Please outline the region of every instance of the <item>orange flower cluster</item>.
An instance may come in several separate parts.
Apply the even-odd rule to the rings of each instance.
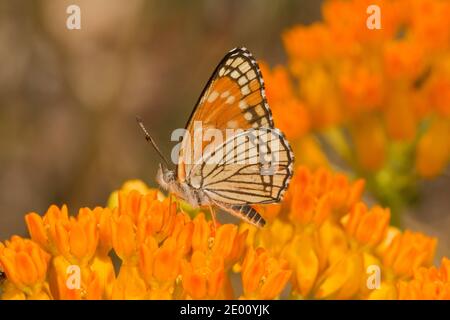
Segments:
[[[450,260],[445,258],[439,270],[431,266],[436,245],[436,239],[408,231],[401,232],[389,226],[390,210],[376,206],[370,209],[360,200],[364,187],[364,180],[349,181],[343,174],[334,174],[323,168],[313,172],[302,166],[297,171],[283,203],[257,208],[269,222],[262,230],[242,222],[240,226],[230,224],[215,226],[202,212],[191,211],[192,217],[181,208],[179,201],[171,197],[164,198],[157,190],[147,188],[142,183],[130,182],[110,198],[110,207],[81,208],[76,216],[70,216],[66,206],[59,207],[52,205],[43,216],[33,212],[25,216],[31,240],[15,236],[0,245],[0,268],[6,275],[6,281],[0,284],[1,299],[270,299],[281,298],[371,299],[448,298],[450,285]],[[240,282],[234,277],[234,273],[240,274]],[[132,185],[143,191],[133,190]]]
[[[412,299],[441,299],[450,300],[450,260],[447,258],[443,258],[439,269],[432,267],[428,269],[424,268],[418,269],[415,273],[412,281],[407,282],[405,281],[401,281],[398,287],[399,295],[399,299],[405,300]]]
[[[323,143],[328,146],[359,176],[367,178],[369,188],[382,203],[395,207],[401,206],[400,197],[405,204],[415,194],[417,177],[433,177],[443,172],[450,162],[450,30],[450,2],[443,0],[384,0],[375,2],[380,9],[381,29],[368,29],[366,22],[370,15],[365,11],[374,1],[366,0],[329,0],[324,2],[322,9],[323,21],[308,26],[298,25],[283,33],[283,42],[289,60],[287,66],[278,65],[272,69],[262,63],[262,71],[266,81],[267,95],[276,123],[293,142],[297,158],[308,166],[316,167],[325,164],[319,152]],[[321,137],[321,145],[311,141],[312,137]]]
[[[326,169],[320,168],[313,172],[305,167],[299,167],[296,171],[285,199],[281,204],[258,208],[270,222],[266,228],[260,229],[244,224],[240,228],[251,232],[246,244],[251,247],[262,247],[275,258],[288,263],[288,267],[292,272],[290,298],[297,299],[382,299],[411,298],[405,295],[405,286],[414,286],[419,292],[413,296],[427,299],[447,297],[442,293],[433,295],[423,290],[433,283],[435,278],[439,278],[439,288],[447,288],[449,283],[447,275],[442,270],[437,277],[435,268],[431,267],[437,243],[436,239],[406,230],[402,232],[390,225],[390,210],[377,206],[369,208],[360,200],[364,187],[364,180],[349,181],[346,176],[339,173],[333,174]],[[416,280],[418,272],[433,274],[428,277],[420,277],[421,284]]]
[[[202,213],[192,219],[177,208],[177,203],[170,198],[159,200],[157,190],[152,190],[144,195],[135,190],[128,192],[118,191],[118,206],[112,209],[98,207],[94,209],[82,208],[76,217],[69,216],[66,205],[61,208],[52,205],[43,217],[31,212],[25,218],[31,237],[33,241],[15,237],[1,246],[0,261],[8,279],[2,298],[32,298],[41,297],[59,299],[179,299],[186,298],[205,299],[230,298],[232,294],[226,275],[231,266],[242,258],[247,232],[238,233],[238,227],[233,225],[221,225],[215,231],[211,221],[207,221]],[[115,275],[112,249],[121,262],[120,271]],[[16,294],[18,290],[22,292],[21,297]],[[73,281],[78,275],[79,281]]]

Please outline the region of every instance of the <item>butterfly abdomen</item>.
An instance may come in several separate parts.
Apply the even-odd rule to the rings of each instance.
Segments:
[[[267,223],[264,219],[255,209],[248,205],[240,206],[235,205],[230,208],[235,212],[235,214],[239,216],[244,220],[258,227],[262,228]]]

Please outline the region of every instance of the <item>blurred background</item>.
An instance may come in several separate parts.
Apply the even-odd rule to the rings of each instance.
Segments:
[[[67,204],[73,213],[80,207],[104,204],[112,190],[118,189],[125,180],[138,178],[156,187],[154,179],[159,158],[147,145],[134,119],[139,114],[165,154],[169,155],[173,145],[169,137],[173,129],[183,127],[205,83],[218,62],[227,51],[236,46],[247,46],[256,57],[273,65],[287,62],[280,35],[283,31],[296,24],[309,24],[321,18],[321,1],[313,0],[194,1],[92,0],[77,1],[49,0],[32,1],[20,0],[0,0],[0,239],[8,238],[13,234],[26,235],[24,214],[33,211],[43,214],[50,204]],[[405,216],[405,224],[411,228],[439,238],[438,260],[443,253],[448,255],[450,244],[450,196],[450,178],[444,175],[421,184],[422,202]],[[66,25],[66,9],[71,3],[81,7],[81,30],[67,30]]]
[[[233,47],[245,45],[258,57],[274,63],[283,61],[283,52],[280,34],[285,28],[297,22],[310,23],[320,17],[320,1],[203,1],[188,2],[184,1],[98,0],[72,1],[50,0],[44,1],[0,0],[0,224],[0,238],[4,239],[15,233],[25,234],[24,214],[32,210],[43,214],[51,203],[60,204],[66,203],[74,213],[79,207],[104,204],[112,190],[117,189],[126,179],[139,178],[156,187],[154,179],[159,159],[146,143],[135,121],[135,116],[140,115],[162,150],[169,156],[172,145],[169,134],[176,128],[183,127],[203,87],[223,55]],[[76,3],[81,9],[81,30],[67,30],[66,25],[66,7]]]

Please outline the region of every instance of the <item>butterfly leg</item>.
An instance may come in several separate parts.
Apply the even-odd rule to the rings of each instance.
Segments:
[[[185,213],[182,207],[178,197],[175,195],[171,193],[170,194],[170,198],[172,203],[172,199],[175,198],[177,211],[181,211],[179,212]]]
[[[214,234],[217,228],[217,222],[215,212],[212,206],[210,205],[209,204],[209,208],[213,222],[214,228]]]
[[[169,193],[170,200],[170,204],[169,208],[171,208],[172,201],[174,201],[176,204],[176,212],[180,211],[181,212],[184,214],[186,214],[186,213],[183,209],[181,205],[180,200],[176,195],[177,194]]]

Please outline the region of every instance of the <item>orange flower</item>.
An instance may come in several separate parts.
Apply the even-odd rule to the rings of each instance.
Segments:
[[[450,93],[448,88],[450,88],[450,57],[447,58],[448,62],[446,62],[449,66],[446,66],[448,70],[447,71],[448,74],[439,74],[434,77],[430,82],[427,89],[428,91],[430,101],[433,108],[437,113],[441,115],[447,119],[450,117]]]
[[[424,86],[425,100],[429,103],[432,110],[436,111],[437,115],[447,119],[450,117],[450,93],[448,89],[450,86],[450,54],[446,53],[442,58],[434,63],[434,72],[430,75],[428,81]]]
[[[211,249],[211,254],[214,255],[223,257],[225,266],[227,268],[231,266],[238,261],[242,255],[244,251],[245,247],[244,246],[248,231],[243,231],[242,233],[238,233],[238,227],[234,225],[230,224],[226,224],[218,227]]]
[[[264,249],[260,248],[256,250],[250,248],[247,252],[242,267],[243,296],[240,298],[249,299],[273,299],[279,295],[287,283],[291,275],[287,262],[281,259],[276,259],[270,256]]]
[[[410,24],[412,36],[417,42],[422,44],[425,47],[429,48],[433,51],[447,49],[450,39],[450,23],[448,17],[450,13],[450,4],[446,1],[431,1],[417,0],[412,2],[410,10],[411,14],[411,24]]]
[[[328,217],[331,213],[331,208],[330,199],[328,195],[324,195],[319,198],[314,197],[312,193],[306,193],[301,190],[297,189],[295,194],[293,196],[293,200],[291,206],[290,219],[299,223],[305,225],[309,223],[313,223],[317,225],[321,225]]]
[[[427,267],[432,263],[437,243],[437,239],[426,236],[420,233],[414,233],[408,230],[404,232],[397,234],[392,240],[388,247],[380,253],[384,265],[392,269],[395,274],[399,277],[406,278],[413,276],[414,270],[422,266]]]
[[[173,231],[173,230],[177,215],[177,205],[172,199],[167,198],[162,201],[154,199],[148,202],[143,202],[139,211],[144,212],[140,216],[137,222],[138,230],[137,232],[139,240],[143,241],[146,236],[152,235],[160,242],[167,238]],[[145,199],[149,199],[147,195]]]
[[[249,235],[247,247],[262,247],[269,251],[275,256],[279,256],[282,252],[285,247],[292,239],[294,235],[294,226],[286,220],[276,219],[271,223],[267,225],[261,230],[260,230],[253,226],[248,226]]]
[[[182,252],[177,247],[176,240],[170,236],[164,242],[162,246],[158,247],[157,241],[153,238],[149,238],[147,242],[141,246],[139,254],[139,269],[149,289],[149,299],[171,299],[174,290],[175,280],[179,273],[180,263]]]
[[[381,168],[384,163],[386,155],[387,138],[381,122],[376,117],[364,117],[355,121],[351,131],[352,137],[354,142],[358,161],[364,169],[371,171],[375,171]]]
[[[414,273],[414,278],[410,281],[400,281],[398,284],[398,293],[399,299],[404,300],[414,299],[415,300],[419,299],[432,300],[450,300],[450,260],[444,257],[442,260],[440,270],[435,267],[425,268],[424,267],[420,268]]]
[[[349,214],[348,219],[345,224],[345,229],[348,235],[356,240],[363,245],[367,245],[371,247],[377,246],[386,236],[390,218],[390,210],[376,206],[369,210],[367,209],[366,205],[362,203],[359,203],[353,207]]]
[[[98,255],[94,257],[90,265],[90,270],[89,277],[87,281],[87,294],[86,299],[90,299],[91,296],[98,300],[99,294],[101,299],[111,299],[112,291],[113,284],[116,277],[115,274],[114,266],[111,259],[108,255],[103,255],[101,250]]]
[[[191,251],[192,245],[192,241],[194,229],[194,223],[190,220],[189,216],[182,214],[178,214],[176,218],[174,229],[171,236],[176,239],[177,248],[179,249],[183,256],[187,255]]]
[[[384,48],[384,68],[388,77],[392,79],[396,79],[414,81],[423,71],[425,58],[423,48],[421,44],[407,40],[398,40],[387,42]]]
[[[99,300],[105,298],[103,294],[104,291],[101,279],[97,272],[92,272],[87,276],[81,278],[80,288],[72,288],[67,284],[71,282],[71,280],[67,275],[67,271],[70,264],[60,256],[53,260],[53,268],[56,269],[56,279],[53,280],[57,283],[52,285],[52,294],[55,299],[64,300],[78,300],[82,299],[91,300]],[[75,272],[72,276],[79,276]],[[54,290],[56,286],[58,290]]]
[[[203,213],[199,213],[193,220],[194,227],[192,241],[192,247],[193,251],[200,251],[209,255],[222,257],[226,269],[227,268],[233,265],[241,256],[244,250],[244,246],[248,231],[244,231],[238,234],[238,227],[234,225],[228,224],[222,225],[217,228],[214,235],[211,221],[206,221]]]
[[[28,213],[25,218],[32,239],[41,245],[42,247],[56,255],[62,255],[69,261],[79,264],[86,265],[92,258],[97,248],[98,238],[97,221],[96,217],[103,209],[98,207],[93,210],[86,208],[81,208],[77,218],[69,217],[66,205],[60,209],[53,205],[48,210],[44,217],[41,217],[35,213]]]
[[[94,209],[93,213],[95,216],[97,222],[99,239],[98,244],[97,250],[100,256],[106,256],[112,248],[112,211],[108,208],[100,210],[98,209]]]
[[[305,60],[322,59],[328,53],[333,46],[333,42],[328,28],[324,25],[320,23],[316,23],[308,27],[298,26],[290,29],[283,34],[283,39],[286,50],[288,54],[292,59],[299,60]]]
[[[119,274],[116,280],[114,281],[112,291],[112,299],[116,300],[120,299],[121,300],[140,300],[148,298],[147,285],[142,277],[138,267],[136,265],[125,262],[126,263],[122,263]]]
[[[344,114],[340,102],[339,92],[336,89],[336,81],[334,77],[332,77],[328,68],[321,65],[313,65],[315,66],[305,70],[303,74],[299,75],[303,80],[299,89],[299,94],[305,104],[310,115],[311,128],[319,130],[326,129],[341,122],[344,118]],[[294,69],[292,72],[303,72]],[[294,63],[292,69],[296,67]]]
[[[310,126],[309,115],[305,105],[298,99],[296,97],[294,92],[286,69],[281,66],[276,67],[271,70],[269,68],[265,63],[261,63],[261,70],[264,77],[267,89],[267,98],[271,108],[277,127],[283,131],[289,139],[294,139],[304,135],[308,131]],[[296,117],[292,117],[292,113],[296,115]]]
[[[378,0],[376,4],[380,9],[382,16],[382,25],[381,29],[371,29],[367,28],[366,23],[368,15],[362,14],[354,14],[357,12],[365,13],[368,7],[374,3],[370,0],[361,0],[339,1],[334,1],[326,1],[322,7],[322,13],[325,21],[333,33],[333,38],[338,43],[344,42],[344,47],[357,44],[355,43],[369,44],[373,43],[375,45],[384,40],[393,37],[403,19],[403,12],[397,9],[395,1]],[[350,50],[345,52],[348,55],[352,53]]]
[[[192,248],[194,251],[197,250],[205,252],[209,249],[211,242],[213,234],[213,225],[211,221],[207,221],[203,213],[199,213],[193,220],[194,228],[192,242]]]
[[[111,227],[110,222],[111,214],[110,210],[98,207],[93,210],[86,208],[80,209],[77,217],[69,217],[67,207],[63,206],[61,210],[55,206],[51,206],[45,215],[41,217],[35,213],[26,214],[26,220],[32,239],[51,252],[54,257],[50,273],[52,294],[59,299],[77,299],[109,297],[111,292],[111,282],[115,277],[111,259],[107,254],[111,247]],[[70,275],[66,272],[71,265],[80,268],[80,274],[75,276],[81,276],[79,289],[69,289],[66,283]],[[88,288],[95,290],[89,293]]]
[[[450,120],[444,119],[435,119],[426,133],[419,139],[416,156],[416,169],[421,176],[426,177],[432,177],[437,175],[443,171],[450,159]]]
[[[357,65],[347,72],[342,73],[339,78],[339,86],[343,100],[348,110],[349,117],[353,117],[361,113],[374,110],[382,104],[384,96],[384,90],[381,73],[379,71],[371,70],[367,67],[363,65]]]
[[[364,181],[360,180],[350,183],[344,175],[340,174],[333,175],[326,169],[320,168],[311,174],[309,170],[304,167],[297,167],[296,174],[292,180],[290,188],[286,198],[291,202],[291,209],[289,215],[291,220],[301,224],[305,224],[312,223],[319,226],[331,215],[336,217],[340,217],[346,213],[360,198],[364,187]]]
[[[318,251],[318,244],[314,236],[304,233],[300,233],[293,238],[288,244],[284,246],[281,256],[287,260],[293,273],[292,281],[293,287],[293,295],[299,294],[303,299],[308,297],[315,284],[320,271],[321,271],[321,263]]]
[[[122,261],[135,261],[136,257],[137,244],[136,237],[135,225],[133,223],[132,218],[128,215],[121,215],[114,218],[112,225],[112,244],[115,251]]]
[[[153,189],[148,187],[142,180],[135,179],[133,180],[129,180],[124,183],[119,190],[116,190],[111,193],[108,199],[107,206],[108,208],[113,209],[119,206],[119,191],[126,195],[132,191],[137,191],[142,194],[152,194],[153,197],[154,193],[159,200],[163,200],[164,198],[163,194],[157,189]]]
[[[386,123],[386,130],[389,136],[390,137],[396,140],[405,141],[412,141],[416,135],[417,123],[416,115],[411,110],[412,101],[414,97],[413,93],[406,89],[399,87],[392,94],[385,111],[384,115],[384,119]]]
[[[31,238],[42,246],[46,250],[56,254],[56,245],[54,242],[54,237],[56,233],[56,224],[63,225],[69,223],[68,209],[66,205],[63,205],[60,210],[56,205],[51,205],[43,217],[39,216],[37,213],[33,212],[26,215],[25,218]]]
[[[260,205],[253,205],[253,208],[268,222],[272,222],[279,214],[281,210],[282,205],[279,203],[274,203],[276,204]]]
[[[295,97],[295,92],[292,85],[289,75],[288,70],[283,66],[275,66],[274,68],[270,69],[268,65],[264,62],[260,62],[260,68],[265,82],[267,87],[266,94],[268,101],[270,105],[278,103],[283,103]]]
[[[157,200],[157,193],[154,189],[152,192],[146,194],[142,194],[136,190],[132,190],[128,192],[120,191],[118,193],[118,215],[129,215],[132,219],[132,221],[136,224],[139,219],[146,214],[154,200]]]
[[[294,139],[300,137],[304,135],[309,131],[310,127],[310,123],[308,111],[306,108],[305,104],[297,99],[293,98],[283,103],[277,103],[271,104],[271,107],[275,123],[276,123],[278,128],[285,134],[288,139]],[[292,113],[296,115],[294,118],[292,115]]]
[[[194,251],[191,258],[190,263],[184,260],[182,263],[182,281],[183,287],[189,297],[196,299],[218,299],[222,297],[225,280],[225,275],[223,258],[217,255],[209,257],[201,251]]]
[[[448,123],[450,111],[450,59],[449,50],[450,36],[448,16],[450,9],[448,1],[421,0],[407,1],[380,0],[375,4],[381,11],[381,29],[371,29],[366,26],[369,6],[374,4],[369,0],[328,0],[322,4],[323,22],[317,22],[308,26],[298,25],[288,29],[282,36],[289,63],[270,69],[264,64],[262,69],[267,85],[268,99],[272,107],[275,121],[290,139],[296,156],[296,161],[311,167],[317,166],[316,159],[330,155],[350,166],[354,173],[368,177],[371,192],[390,207],[401,208],[417,189],[417,177],[434,177],[441,173],[450,160],[450,148],[447,129],[448,125],[436,127],[434,117],[439,117],[439,121]],[[411,151],[416,153],[416,161],[410,161]],[[320,144],[313,142],[318,135]],[[327,153],[320,152],[320,145]],[[385,181],[396,181],[389,185]]]
[[[21,238],[17,236],[13,236],[10,241],[6,241],[4,245],[0,243],[0,267],[5,273],[8,280],[13,286],[9,286],[3,295],[10,298],[23,298],[27,297],[30,299],[47,299],[51,297],[46,280],[48,265],[51,256],[43,250],[35,243],[30,240]]]
[[[114,209],[111,227],[111,242],[116,253],[123,261],[119,275],[113,286],[112,293],[112,298],[121,298],[132,299],[136,298],[159,299],[167,299],[173,296],[175,288],[175,280],[179,273],[179,260],[190,252],[193,240],[194,226],[189,217],[183,213],[177,213],[177,205],[170,197],[160,201],[154,192],[146,195],[142,195],[136,191],[131,191],[126,194],[119,190],[119,207]]]
[[[360,200],[364,185],[363,179],[351,183],[344,174],[335,174],[323,168],[313,171],[299,166],[284,202],[266,210],[272,218],[266,227],[261,229],[242,223],[240,228],[227,223],[216,228],[201,212],[192,221],[187,214],[176,212],[176,204],[131,191],[121,199],[122,208],[110,208],[81,209],[76,217],[69,217],[66,208],[51,206],[43,217],[30,213],[26,218],[31,235],[40,243],[15,237],[0,246],[0,269],[6,272],[7,280],[0,284],[3,299],[215,299],[234,298],[233,290],[228,271],[240,272],[243,286],[242,299],[272,299],[279,296],[289,281],[291,285],[290,298],[324,298],[333,299],[356,298],[382,299],[405,298],[447,298],[450,273],[450,260],[444,259],[440,269],[429,268],[434,254],[436,240],[420,234],[388,227],[389,210],[376,206],[369,210]],[[367,267],[378,265],[382,271],[381,288],[368,289]],[[109,253],[112,247],[122,261],[117,278]],[[246,249],[245,260],[240,262]],[[46,248],[51,254],[42,249],[40,245]]]
[[[358,293],[364,273],[364,263],[362,253],[350,251],[343,256],[329,267],[322,276],[322,279],[318,280],[320,285],[315,293],[315,297],[321,299],[325,298],[332,299],[351,299]]]
[[[87,208],[81,208],[76,219],[71,216],[69,223],[64,225],[63,223],[57,222],[55,230],[55,234],[51,235],[60,254],[64,256],[69,261],[75,261],[82,266],[87,264],[93,257],[96,251],[98,240],[98,234],[97,223],[94,212]],[[102,210],[100,207],[96,210]]]
[[[183,225],[187,217],[181,213],[177,213],[177,204],[170,198],[166,198],[162,201],[158,200],[156,191],[153,190],[149,193],[144,195],[135,190],[125,193],[119,190],[119,207],[113,210],[113,219],[111,227],[112,235],[112,244],[117,253],[122,259],[131,258],[136,252],[138,245],[145,242],[148,237],[153,237],[160,243],[173,233],[177,224]]]
[[[312,169],[316,169],[322,167],[329,166],[329,163],[324,152],[322,150],[319,142],[311,135],[307,135],[297,140],[297,143],[293,145],[295,156],[296,162],[301,163],[308,167]]]

